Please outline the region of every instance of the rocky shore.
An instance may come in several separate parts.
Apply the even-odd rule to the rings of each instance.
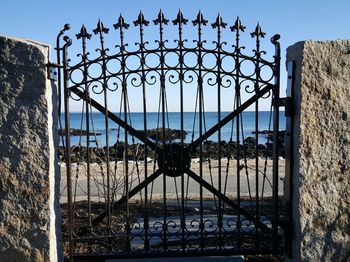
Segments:
[[[175,129],[171,129],[165,128],[164,131],[164,135],[163,133],[163,129],[161,128],[157,128],[153,129],[147,130],[147,136],[153,140],[158,141],[162,141],[165,133],[165,140],[168,141],[168,140],[181,139],[181,137],[185,138],[187,134],[187,132],[183,130],[183,131]],[[143,130],[138,130],[138,131],[143,133]]]
[[[86,135],[95,136],[99,136],[103,134],[100,132],[89,132],[86,130],[78,129],[74,128],[70,128],[70,135],[73,136],[88,136]],[[58,135],[60,136],[64,136],[65,134],[65,129],[59,129],[58,131]]]
[[[221,157],[226,158],[230,157],[236,159],[239,151],[240,158],[246,157],[249,158],[254,158],[256,155],[256,141],[254,137],[247,137],[242,144],[239,144],[234,141],[221,141]],[[204,141],[202,148],[202,154],[203,160],[210,158],[215,159],[219,159],[219,142],[209,141]],[[144,151],[144,145],[139,143],[134,144],[129,144],[127,148],[127,155],[129,160],[143,160],[145,156]],[[119,142],[109,147],[109,157],[110,161],[122,160],[124,154],[125,146],[125,142]],[[272,135],[269,131],[263,134],[270,136],[268,140],[270,142],[265,144],[260,144],[257,146],[258,156],[262,158],[266,157],[271,158],[273,150]],[[71,149],[71,158],[72,162],[85,162],[87,159],[87,148],[84,146],[79,147],[74,145]],[[90,150],[90,162],[104,162],[106,158],[106,154],[107,148],[105,147],[98,148],[93,146]],[[284,135],[284,131],[280,131],[278,136],[279,142],[278,156],[285,157]],[[199,158],[199,147],[191,151],[190,158]],[[64,161],[64,148],[59,146],[58,153],[60,161]],[[148,154],[147,157],[154,159],[157,153],[152,150],[148,150]],[[185,148],[189,146],[189,144],[185,144]],[[149,137],[153,136],[151,132]]]

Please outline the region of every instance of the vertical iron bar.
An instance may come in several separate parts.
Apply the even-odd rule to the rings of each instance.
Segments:
[[[220,52],[219,48],[220,48],[219,44],[220,38],[220,30],[218,29],[218,58],[217,65],[218,69],[217,74],[218,72],[217,79],[218,83],[217,98],[217,120],[219,125],[218,128],[218,188],[219,192],[222,192],[221,163],[221,128],[220,124],[221,120],[221,93],[220,84],[221,78],[219,65],[220,59]],[[219,209],[219,217],[218,221],[219,229],[219,248],[221,249],[223,245],[222,240],[222,232],[223,220],[222,218],[223,214],[221,197],[218,201]]]
[[[64,80],[64,99],[65,121],[65,133],[66,143],[65,154],[67,181],[67,187],[68,209],[68,227],[69,233],[68,231],[69,237],[69,261],[73,261],[73,221],[72,198],[72,192],[71,169],[71,158],[70,135],[70,129],[69,106],[69,96],[70,96],[68,88],[69,86],[68,60],[68,47],[72,44],[72,40],[66,36],[63,40],[67,43],[63,47],[63,70],[64,76],[63,74]]]
[[[280,84],[280,43],[277,41],[281,38],[279,35],[275,35],[271,38],[271,42],[275,45],[275,54],[274,58],[275,62],[274,76],[275,80],[275,86],[273,90],[273,97],[274,105],[273,103],[274,111],[274,119],[273,142],[273,217],[272,221],[273,239],[273,254],[276,256],[278,253],[278,179],[279,173],[278,175],[279,169],[278,164],[279,139],[278,135],[279,131],[279,106]]]
[[[203,130],[203,126],[202,128],[203,122],[203,110],[202,106],[203,102],[203,83],[201,67],[202,62],[201,41],[201,31],[199,31],[199,42],[200,44],[198,52],[199,66],[198,80],[199,86],[199,136],[202,136]],[[201,246],[201,250],[203,250],[204,246],[204,238],[203,211],[203,188],[201,184],[200,186],[200,220]],[[201,143],[199,148],[200,174],[201,179],[203,176],[203,158],[202,154],[203,150],[203,144]],[[201,30],[200,27],[199,25],[199,30]]]
[[[219,183],[218,189],[221,193],[222,191],[221,162],[221,128],[220,124],[221,120],[221,91],[220,84],[221,80],[220,69],[220,65],[219,63],[221,62],[220,57],[220,50],[218,50],[218,61],[217,62],[218,72],[217,78],[218,76],[218,83],[217,104],[218,109],[217,116],[217,120],[219,124],[218,135],[218,185]],[[219,206],[219,222],[218,220],[219,228],[219,248],[221,249],[223,246],[222,232],[223,222],[223,210],[222,201],[220,197],[218,202]],[[218,49],[220,48],[220,34],[218,29]]]
[[[256,204],[255,202],[256,208],[256,218],[258,222],[260,220],[259,215],[259,157],[258,153],[259,135],[258,137],[259,131],[259,101],[258,99],[255,103],[255,154],[255,164],[256,192]],[[259,51],[260,53],[259,47],[259,43],[257,40],[257,55],[256,68],[255,91],[260,88],[259,87],[258,71],[259,65]],[[258,233],[259,229],[257,228],[256,227],[257,236],[258,238]],[[256,239],[257,243],[258,243],[259,239]]]
[[[180,55],[179,53],[180,61],[180,73],[181,77],[180,82],[180,122],[181,128],[180,126],[181,132],[181,149],[180,153],[181,161],[181,220],[182,238],[182,242],[183,252],[186,248],[185,239],[185,230],[186,224],[185,219],[185,206],[184,193],[185,189],[184,182],[184,176],[183,163],[184,151],[183,153],[184,147],[184,118],[183,97],[183,53],[182,49],[183,45],[182,38],[182,27],[180,22],[179,25],[179,41]]]
[[[163,135],[162,144],[162,164],[161,162],[163,173],[163,230],[163,242],[164,252],[167,252],[168,247],[167,246],[167,211],[166,190],[166,180],[167,172],[165,168],[166,154],[165,150],[166,146],[166,135],[165,130],[166,126],[165,117],[166,112],[165,105],[166,101],[165,96],[165,79],[164,56],[164,50],[163,29],[163,25],[168,23],[168,20],[164,16],[164,15],[161,9],[159,13],[157,19],[153,21],[155,25],[159,24],[159,39],[160,61],[160,90],[161,94],[162,116],[162,137]]]
[[[60,46],[60,39],[63,34],[64,34],[65,28],[60,31],[61,32],[57,35],[56,42],[56,50],[57,64],[59,65],[57,74],[58,94],[58,118],[60,121],[61,117],[61,78],[61,52],[62,50]],[[65,26],[66,28],[66,25],[68,25],[67,23]]]
[[[256,207],[255,212],[257,224],[260,220],[260,216],[259,195],[259,150],[258,152],[259,136],[259,100],[256,100],[255,105],[255,162],[256,194],[256,201],[255,203]],[[260,37],[264,37],[265,33],[262,32],[259,23],[258,23],[253,33],[251,33],[251,36],[256,38],[256,48],[255,52],[256,54],[255,75],[255,79],[254,88],[256,94],[259,91],[260,73],[260,66],[259,64],[261,55],[260,50]],[[256,223],[255,225],[256,231],[256,248],[258,248],[259,242],[259,230]]]
[[[134,21],[134,25],[137,26],[139,25],[140,33],[140,42],[141,62],[140,60],[141,66],[141,75],[142,73],[141,79],[142,83],[143,103],[143,111],[144,137],[147,137],[147,115],[146,92],[146,81],[145,68],[144,39],[144,26],[148,26],[149,23],[150,22],[144,19],[144,16],[141,11],[138,17],[138,20]],[[144,233],[145,231],[144,248],[147,253],[149,250],[149,218],[148,189],[147,185],[145,188],[145,202],[144,225]],[[148,153],[148,146],[144,143],[144,158],[145,182],[148,177],[147,163]]]
[[[234,25],[231,29],[231,31],[235,31],[236,33],[235,55],[235,95],[236,101],[235,101],[237,109],[239,108],[241,103],[240,90],[240,81],[239,83],[240,75],[240,63],[239,59],[240,53],[240,31],[244,32],[245,26],[242,25],[238,16]],[[239,114],[236,118],[236,139],[237,155],[236,162],[237,174],[236,172],[237,180],[237,204],[240,209],[241,203],[240,188],[240,149],[240,118]],[[241,248],[241,214],[239,209],[238,209],[236,226],[238,234],[237,245],[239,251]]]
[[[62,76],[61,72],[62,68],[61,61],[61,53],[63,49],[60,45],[60,40],[65,31],[69,30],[70,29],[70,25],[69,24],[65,24],[63,29],[61,30],[57,36],[56,41],[56,52],[58,68],[57,74],[58,88],[58,110],[59,128],[61,128],[62,130],[61,119],[62,97],[62,89],[61,91],[62,85]],[[62,136],[62,144],[63,148],[65,146],[64,142],[64,138]]]
[[[128,29],[129,24],[125,23],[124,18],[120,15],[117,23],[113,25],[115,29],[119,29],[120,35],[120,48],[121,58],[122,80],[122,93],[123,99],[124,121],[126,123],[128,123],[127,87],[126,72],[125,50],[124,37],[124,33],[123,29]],[[129,252],[131,247],[130,242],[130,232],[131,234],[130,224],[129,195],[129,187],[128,152],[128,133],[127,129],[124,129],[124,138],[125,142],[124,151],[124,169],[125,183],[126,209],[125,219],[126,221],[126,251]]]
[[[220,126],[221,120],[221,64],[221,28],[226,28],[226,23],[223,22],[221,17],[222,16],[218,15],[215,23],[211,24],[213,28],[217,28],[217,71],[217,111],[218,131],[218,191],[222,193],[221,160],[221,124]],[[223,247],[223,240],[222,236],[223,224],[223,207],[221,198],[219,198],[218,201],[219,208],[218,213],[219,238],[219,248],[222,249]]]
[[[239,115],[236,119],[236,135],[237,159],[236,163],[237,173],[236,172],[237,180],[237,204],[239,208],[241,206],[240,189],[240,119]],[[235,55],[236,73],[235,83],[236,93],[236,103],[237,109],[240,105],[240,93],[239,72],[240,68],[239,59],[239,55],[240,51],[239,46],[239,29],[237,30],[236,39],[236,57]],[[241,247],[241,215],[239,209],[238,210],[237,219],[238,239],[237,244],[239,250]]]
[[[207,22],[203,17],[203,15],[200,10],[197,16],[197,19],[192,22],[194,26],[198,25],[198,41],[197,45],[198,49],[198,91],[199,101],[198,99],[199,105],[199,137],[201,137],[203,133],[202,127],[203,123],[203,107],[202,109],[203,101],[203,90],[202,67],[202,47],[203,43],[202,38],[202,25],[206,26]],[[200,224],[199,226],[200,230],[200,248],[203,252],[204,248],[204,239],[203,206],[203,187],[201,183],[200,186]],[[202,157],[203,148],[202,141],[199,145],[199,168],[200,178],[203,179],[203,155]]]
[[[99,34],[100,38],[102,65],[103,88],[104,96],[105,118],[104,116],[106,135],[106,144],[105,157],[106,161],[107,183],[107,211],[106,209],[107,216],[107,223],[110,235],[111,229],[111,215],[110,192],[110,167],[109,160],[110,162],[109,151],[109,136],[108,113],[108,99],[107,95],[108,91],[107,74],[106,72],[107,68],[106,63],[106,51],[104,45],[104,33],[108,34],[109,29],[104,27],[103,23],[99,19],[97,27],[94,31],[95,34]]]
[[[174,25],[178,24],[178,33],[179,55],[179,63],[180,69],[179,73],[180,87],[180,112],[181,146],[180,156],[181,158],[181,215],[181,236],[182,248],[184,252],[186,249],[185,228],[186,230],[185,203],[185,182],[183,165],[184,149],[184,135],[183,137],[184,129],[184,120],[183,97],[183,77],[184,79],[183,66],[184,61],[183,54],[183,49],[182,28],[182,24],[187,24],[188,20],[184,18],[182,12],[178,11],[177,19],[173,20]]]
[[[86,120],[86,143],[87,151],[86,155],[87,173],[87,191],[88,197],[87,195],[88,209],[88,222],[89,232],[91,236],[92,230],[91,207],[91,187],[90,156],[90,130],[89,113],[90,115],[89,108],[89,101],[90,97],[89,93],[88,76],[87,59],[86,44],[86,39],[91,39],[91,34],[88,33],[84,25],[83,25],[79,34],[76,35],[77,39],[82,39],[82,52],[83,50],[82,57],[83,67],[84,73],[83,71],[84,93],[84,97],[86,110],[85,114]],[[89,245],[90,252],[91,250]]]

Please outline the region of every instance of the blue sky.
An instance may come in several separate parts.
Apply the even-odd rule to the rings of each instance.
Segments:
[[[194,19],[199,9],[201,9],[206,19],[213,23],[219,11],[227,24],[232,25],[238,14],[247,28],[247,33],[253,30],[257,22],[261,24],[263,29],[267,34],[268,39],[277,32],[281,35],[282,57],[282,95],[284,94],[286,73],[284,65],[285,49],[296,42],[303,40],[325,40],[350,39],[350,1],[342,0],[333,1],[317,0],[296,0],[292,1],[272,0],[248,0],[236,1],[218,0],[214,1],[202,0],[182,0],[172,1],[168,0],[120,1],[112,1],[66,0],[54,1],[34,0],[30,1],[8,0],[2,0],[0,21],[1,27],[0,35],[28,38],[55,46],[56,35],[65,23],[70,23],[72,27],[71,32],[77,33],[83,22],[90,31],[95,28],[99,17],[106,26],[111,28],[121,12],[127,22],[131,23],[142,9],[147,20],[154,20],[161,7],[167,18],[174,19],[179,9],[183,11],[185,17],[191,20]],[[215,30],[208,31],[207,39],[215,40]],[[226,102],[224,110],[230,110],[230,104]],[[134,111],[140,111],[135,106]]]

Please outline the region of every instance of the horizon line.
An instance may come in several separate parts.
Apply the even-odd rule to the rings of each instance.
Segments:
[[[128,113],[143,113],[143,111],[131,111]],[[145,113],[161,113],[163,112],[153,111],[148,111]],[[179,111],[169,111],[165,113],[182,113]],[[206,111],[202,113],[217,113],[217,111]],[[242,112],[256,112],[255,110],[246,110]],[[258,112],[270,112],[270,110],[259,110]],[[194,113],[195,111],[183,111],[183,113]],[[81,111],[70,111],[70,113],[81,113]],[[98,111],[90,111],[93,113],[99,113],[103,114],[101,112],[97,110]],[[232,112],[234,112],[231,110],[229,111],[221,111],[221,113]],[[280,108],[279,112],[284,112],[285,110],[281,108]],[[118,111],[110,111],[114,113]],[[120,111],[118,112],[124,113],[124,111]],[[198,112],[198,111],[195,112],[199,113]],[[60,112],[63,113],[65,112]],[[273,112],[272,110],[271,112]],[[85,111],[84,112],[85,114]]]

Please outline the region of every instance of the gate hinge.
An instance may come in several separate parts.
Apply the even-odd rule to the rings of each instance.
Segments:
[[[47,70],[47,78],[50,80],[57,81],[58,79],[58,68],[62,67],[61,66],[61,65],[54,63],[49,62],[46,64]]]
[[[274,105],[276,105],[276,102],[279,107],[285,107],[285,116],[287,117],[291,117],[293,114],[293,103],[291,98],[289,97],[283,97],[285,98],[280,98],[276,101],[274,99],[273,104]]]

